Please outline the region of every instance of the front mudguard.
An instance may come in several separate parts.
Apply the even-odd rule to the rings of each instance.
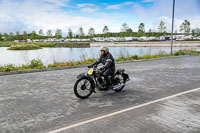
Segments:
[[[78,81],[79,79],[84,77],[85,78],[86,78],[90,81],[92,88],[93,91],[95,91],[95,83],[92,77],[88,75],[85,73],[81,73],[81,74],[77,76]]]
[[[77,79],[81,79],[80,78],[87,75],[86,73],[82,73],[78,75],[77,78]]]

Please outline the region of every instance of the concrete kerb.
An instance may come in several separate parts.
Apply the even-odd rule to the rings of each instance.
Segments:
[[[51,71],[60,70],[69,69],[80,68],[87,67],[88,64],[86,65],[71,66],[61,67],[50,68],[42,69],[27,70],[21,71],[5,72],[0,72],[0,76],[12,75],[17,74],[22,74],[29,73],[40,72]],[[116,64],[129,63],[137,62],[148,61],[159,60],[166,59],[181,58],[191,56],[199,56],[199,54],[194,54],[196,55],[191,55],[175,56],[166,57],[156,58],[148,59],[138,60],[124,61],[116,62]]]
[[[57,70],[71,69],[76,68],[82,68],[88,66],[86,65],[79,65],[77,66],[72,66],[60,67],[50,68],[40,69],[28,70],[20,71],[6,72],[0,72],[0,76],[10,75],[19,74],[31,73],[38,72],[52,71]]]

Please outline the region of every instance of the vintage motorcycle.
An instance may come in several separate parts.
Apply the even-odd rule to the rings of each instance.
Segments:
[[[87,73],[81,73],[81,74],[77,76],[77,80],[74,85],[74,92],[77,97],[81,99],[85,99],[89,97],[93,92],[96,93],[96,90],[100,92],[104,91],[108,91],[106,88],[106,81],[105,81],[103,76],[102,75],[104,71],[101,70],[97,68],[96,64],[95,66],[91,67]],[[126,71],[123,69],[119,69],[111,76],[109,76],[109,79],[112,85],[112,89],[109,89],[116,92],[122,91],[121,90],[125,87],[125,83],[130,80],[128,74],[124,73]]]

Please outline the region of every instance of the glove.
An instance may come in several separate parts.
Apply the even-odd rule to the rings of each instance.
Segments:
[[[91,65],[86,66],[89,68],[93,67],[92,63]]]

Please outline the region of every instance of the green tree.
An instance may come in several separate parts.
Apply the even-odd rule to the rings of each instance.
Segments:
[[[38,33],[39,33],[40,37],[41,36],[45,35],[43,34],[43,30],[41,28]]]
[[[124,37],[124,32],[120,32],[119,35],[120,37]]]
[[[195,36],[195,29],[192,29],[192,36]]]
[[[13,32],[10,32],[9,36],[9,40],[12,41],[14,41],[15,38]]]
[[[37,37],[37,35],[35,31],[32,31],[31,35],[31,39],[36,39]]]
[[[194,28],[196,29],[192,29],[192,35],[196,37],[199,36],[200,36],[200,28]]]
[[[162,33],[165,32],[166,32],[166,28],[168,27],[166,27],[164,22],[162,21],[161,21],[158,27],[158,31]]]
[[[62,30],[61,29],[57,29],[55,35],[56,38],[58,39],[62,38]]]
[[[108,32],[104,34],[106,38],[107,37],[111,37],[111,33],[109,32]]]
[[[88,32],[88,34],[91,38],[94,37],[95,32],[94,28],[91,27]]]
[[[190,22],[187,20],[186,20],[181,24],[180,28],[180,32],[182,32],[186,35],[189,35],[190,33],[191,28],[190,27]]]
[[[8,41],[9,37],[7,33],[4,33],[4,40],[7,41]]]
[[[152,29],[149,29],[149,33],[152,33]]]
[[[145,27],[144,23],[140,23],[140,24],[138,28],[138,36],[144,36],[145,34]]]
[[[200,36],[200,28],[196,28],[196,31],[195,29],[196,36]]]
[[[196,31],[195,29],[196,36],[200,36],[200,28],[196,28]]]
[[[23,40],[27,40],[28,39],[28,35],[26,31],[23,31]]]
[[[129,26],[125,23],[123,23],[121,28],[121,32],[126,32],[127,30],[128,28],[129,30]]]
[[[20,32],[18,30],[16,33],[16,40],[22,40],[20,34]]]
[[[104,34],[108,32],[109,32],[108,26],[104,26],[103,30],[103,34]]]
[[[140,23],[139,27],[137,28],[140,30],[144,32],[145,32],[145,27],[144,23]]]
[[[73,33],[70,27],[68,30],[68,38],[72,39],[73,37]]]
[[[50,30],[47,31],[47,36],[50,37],[52,37],[52,31]]]
[[[41,28],[38,32],[38,34],[37,38],[39,39],[43,39],[44,38],[44,34],[42,29]]]
[[[0,32],[0,41],[2,41],[2,34]]]
[[[146,34],[147,37],[151,37],[152,35],[152,29],[149,29],[149,30]]]
[[[133,29],[129,28],[126,30],[126,36],[131,36],[133,31],[131,30]]]
[[[80,26],[78,33],[78,34],[80,38],[83,38],[84,34],[83,28],[81,27]]]

